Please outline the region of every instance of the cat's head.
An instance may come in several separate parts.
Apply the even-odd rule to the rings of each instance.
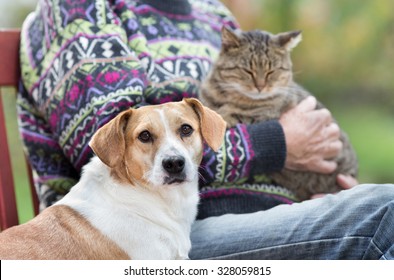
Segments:
[[[292,81],[292,65],[290,57],[290,51],[302,40],[301,31],[294,31],[282,33],[274,35],[264,31],[258,30],[246,32],[238,31],[233,31],[223,26],[222,33],[222,50],[216,62],[215,69],[227,85],[228,88],[233,87],[237,91],[256,99],[270,93],[279,88],[287,87]]]

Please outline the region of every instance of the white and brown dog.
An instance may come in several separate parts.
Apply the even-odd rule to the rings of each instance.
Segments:
[[[177,102],[126,110],[96,132],[89,144],[96,155],[84,168],[81,179],[62,200],[47,209],[28,223],[11,228],[0,234],[0,259],[186,259],[191,246],[189,235],[197,211],[198,195],[198,167],[202,158],[203,140],[216,151],[222,143],[226,124],[218,114],[203,106],[195,99],[186,99],[181,102]]]

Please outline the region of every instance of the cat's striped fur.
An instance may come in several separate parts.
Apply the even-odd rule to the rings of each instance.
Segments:
[[[221,114],[230,127],[240,123],[250,123],[280,118],[281,114],[297,104],[310,94],[304,89],[293,81],[292,65],[289,52],[301,41],[301,31],[296,31],[281,33],[276,35],[263,31],[258,30],[248,32],[232,31],[224,27],[222,31],[222,50],[209,75],[202,85],[200,93],[200,100],[207,106]],[[285,169],[278,173],[269,174],[270,178],[276,183],[292,190],[300,200],[304,200],[317,193],[328,193],[340,190],[336,182],[336,177],[338,173],[356,176],[358,167],[356,155],[346,135],[342,130],[341,137],[343,149],[337,158],[338,168],[333,174],[326,175],[308,172],[297,172]],[[324,108],[320,102],[316,108]]]

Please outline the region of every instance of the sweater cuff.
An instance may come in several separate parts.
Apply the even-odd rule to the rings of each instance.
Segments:
[[[255,154],[251,163],[251,175],[258,175],[266,173],[279,171],[283,169],[286,157],[286,146],[285,137],[281,124],[276,120],[272,120],[259,123],[248,125],[247,130],[249,134],[253,150]]]

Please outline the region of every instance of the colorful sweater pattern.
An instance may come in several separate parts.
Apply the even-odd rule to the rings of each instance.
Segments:
[[[18,99],[18,108],[20,131],[34,172],[36,186],[43,208],[51,205],[66,193],[78,179],[82,168],[93,155],[88,143],[95,131],[123,110],[128,108],[181,100],[185,97],[197,97],[200,81],[205,78],[220,49],[220,31],[223,24],[236,29],[237,24],[229,12],[220,2],[213,0],[134,1],[130,0],[104,1],[46,1],[42,0],[34,13],[30,14],[23,25],[21,39],[21,57],[22,85]],[[282,169],[286,153],[283,132],[279,124],[275,121],[254,125],[241,125],[227,130],[224,144],[217,154],[206,146],[200,170],[202,175],[201,186],[202,203],[224,197],[235,199],[240,196],[274,197],[274,203],[291,202],[292,194],[282,188],[269,185],[264,173]],[[212,209],[200,212],[203,217],[211,215]]]

